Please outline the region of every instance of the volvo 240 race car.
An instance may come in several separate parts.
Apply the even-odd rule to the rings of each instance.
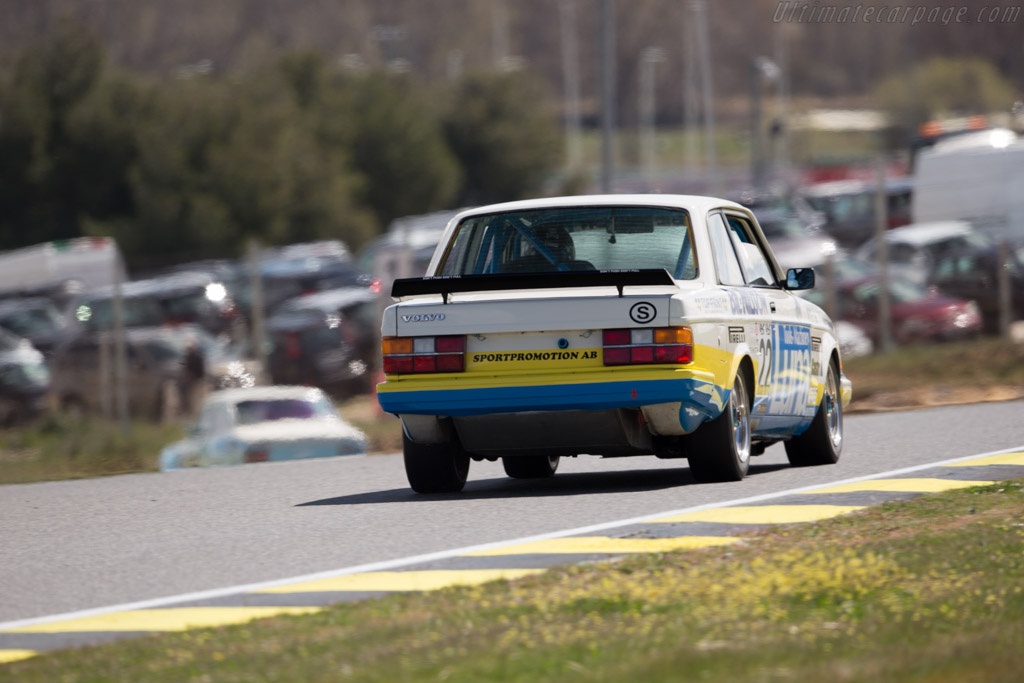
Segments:
[[[710,197],[662,195],[607,195],[521,201],[466,210],[452,219],[429,265],[427,278],[396,280],[382,323],[383,382],[377,386],[381,408],[402,418],[406,476],[416,492],[453,492],[463,489],[471,460],[501,458],[508,476],[526,478],[554,475],[560,457],[590,454],[609,457],[652,454],[662,458],[685,458],[697,481],[740,480],[747,474],[750,458],[781,439],[793,466],[836,463],[843,445],[842,411],[853,391],[843,371],[833,323],[820,308],[791,293],[814,286],[813,269],[780,269],[752,213],[739,204]]]

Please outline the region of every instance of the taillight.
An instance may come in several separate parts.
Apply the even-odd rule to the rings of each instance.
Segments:
[[[383,370],[387,374],[441,373],[463,372],[465,368],[465,352],[466,340],[464,336],[439,336],[437,337],[384,337],[382,343]]]
[[[263,447],[254,446],[246,449],[244,456],[244,462],[248,463],[265,462],[269,461],[269,451]]]
[[[692,330],[686,326],[666,328],[614,329],[603,331],[603,365],[658,364],[687,364],[693,361],[693,349]]]

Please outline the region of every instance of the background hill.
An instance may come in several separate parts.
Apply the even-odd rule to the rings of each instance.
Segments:
[[[62,17],[71,17],[98,32],[116,65],[168,78],[191,69],[231,72],[256,67],[268,52],[298,48],[320,50],[330,61],[356,68],[377,69],[391,64],[427,81],[445,80],[469,71],[522,65],[541,74],[553,94],[563,92],[565,38],[574,35],[579,47],[579,83],[586,115],[595,116],[598,99],[599,0],[237,0],[174,0],[4,0],[0,9],[0,43],[10,53],[48,34]],[[793,97],[853,98],[868,95],[880,80],[934,56],[979,58],[990,63],[1021,92],[1024,88],[1024,22],[1019,2],[992,0],[981,5],[925,2],[903,7],[897,3],[801,2],[770,0],[713,0],[707,4],[711,54],[717,94],[722,100],[749,95],[749,60],[763,54],[785,63]],[[675,0],[619,0],[616,7],[619,120],[625,123],[637,119],[638,69],[645,50],[654,46],[664,51],[664,66],[655,72],[659,120],[681,120],[685,63],[692,56],[689,25],[695,21],[692,3]],[[847,6],[879,10],[870,22],[853,15],[823,14]]]

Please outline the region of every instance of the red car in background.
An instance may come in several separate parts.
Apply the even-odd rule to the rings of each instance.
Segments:
[[[982,318],[978,305],[973,301],[951,297],[934,288],[928,288],[903,279],[891,279],[889,286],[893,341],[899,344],[944,341],[976,337],[982,333]],[[878,311],[881,284],[876,275],[839,282],[836,291],[837,311],[833,312],[834,318],[852,323],[861,328],[876,344],[880,343],[879,315]],[[808,293],[807,299],[824,306],[825,295],[824,290],[818,289]]]

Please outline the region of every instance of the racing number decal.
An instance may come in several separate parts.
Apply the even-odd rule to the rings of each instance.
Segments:
[[[656,307],[652,304],[648,302],[638,302],[631,307],[629,311],[629,315],[632,320],[639,324],[645,324],[651,322],[656,317]]]
[[[807,403],[811,382],[812,363],[811,358],[811,340],[810,329],[805,326],[785,324],[774,324],[772,328],[772,333],[768,343],[769,358],[774,358],[773,367],[769,368],[766,374],[771,380],[772,388],[767,413],[777,415],[803,415],[808,409]]]
[[[761,360],[758,379],[758,385],[764,387],[771,387],[772,381],[773,357],[773,345],[772,336],[760,336],[759,349]]]

